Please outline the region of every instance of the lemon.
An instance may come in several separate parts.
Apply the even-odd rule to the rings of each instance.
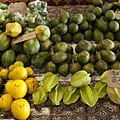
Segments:
[[[8,69],[2,69],[0,72],[0,77],[2,77],[5,81],[8,77],[9,71]]]
[[[17,61],[13,64],[14,68],[21,66],[24,67],[24,63],[21,61]]]
[[[32,68],[30,67],[25,67],[25,69],[26,69],[28,73],[28,77],[33,77],[34,76],[34,72]]]
[[[18,79],[16,80],[14,80],[11,84],[9,90],[9,92],[13,98],[18,99],[18,98],[22,98],[26,95],[27,91],[27,83],[26,85],[25,81]]]
[[[3,109],[5,111],[9,111],[11,109],[11,105],[13,101],[13,99],[11,95],[9,94],[3,94],[0,98],[0,109]]]
[[[27,92],[28,94],[32,94],[33,92],[37,90],[38,86],[39,85],[37,80],[34,78],[27,78],[25,81],[27,85]]]
[[[10,87],[12,83],[14,80],[8,80],[6,84],[5,85],[5,91],[6,93],[10,93]]]
[[[12,71],[14,69],[14,65],[12,64],[11,64],[8,69],[10,70],[8,71]]]
[[[20,79],[24,80],[28,77],[28,73],[26,69],[24,67],[20,66],[15,68],[14,69],[12,72],[12,77],[15,81],[15,79]]]
[[[29,102],[25,99],[16,99],[18,100],[14,100],[11,106],[11,111],[13,115],[16,119],[23,120],[25,120],[29,117],[30,113],[30,106]]]

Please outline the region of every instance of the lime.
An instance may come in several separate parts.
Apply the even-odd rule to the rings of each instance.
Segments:
[[[0,90],[2,88],[3,84],[3,80],[0,76]]]
[[[80,32],[78,32],[74,34],[73,37],[73,41],[76,43],[80,42],[79,41],[84,39],[84,35]]]
[[[86,40],[92,40],[93,38],[93,34],[92,30],[87,30],[83,33]]]
[[[56,27],[60,22],[60,20],[56,18],[52,18],[54,19],[51,19],[50,23],[51,27],[52,28]]]
[[[117,32],[119,29],[119,23],[116,21],[111,21],[109,24],[109,28],[111,32]]]
[[[88,29],[89,27],[89,25],[87,21],[83,21],[79,26],[80,30],[84,30],[83,31]]]
[[[75,23],[70,23],[68,27],[69,34],[70,33],[77,33],[77,32],[79,28],[79,26]]]
[[[90,5],[88,9],[89,12],[92,12],[95,7],[94,5]]]
[[[79,13],[78,13],[74,15],[73,18],[73,22],[77,24],[81,24],[83,21],[83,14]]]
[[[105,18],[109,21],[113,21],[115,18],[115,14],[113,10],[108,10],[105,14]]]
[[[72,41],[72,35],[70,33],[66,33],[65,36],[64,34],[62,38],[64,42],[69,43]]]
[[[96,15],[93,13],[88,13],[86,16],[86,18],[89,24],[90,23],[94,23],[96,19]]]
[[[102,8],[98,7],[95,7],[92,12],[96,15],[97,18],[101,17],[102,13]]]
[[[103,1],[101,0],[92,0],[92,4],[95,6],[100,6],[100,8],[103,4]]]
[[[55,43],[60,42],[62,41],[62,39],[61,35],[60,35],[56,33],[57,34],[53,34],[51,37],[51,42],[52,40],[53,44],[57,44]]]

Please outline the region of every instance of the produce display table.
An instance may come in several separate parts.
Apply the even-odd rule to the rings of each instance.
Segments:
[[[61,103],[62,104],[58,106],[52,105],[50,101],[49,100],[43,104],[39,105],[34,105],[32,100],[31,96],[27,95],[26,98],[30,103],[31,107],[31,114],[28,119],[29,120],[120,120],[120,106],[114,103],[106,96],[103,98],[98,100],[97,104],[93,107],[90,107],[84,104],[79,100],[75,103],[70,105],[65,105]],[[77,5],[71,6],[73,5],[69,5],[65,6],[48,6],[48,9],[49,17],[54,18],[58,17],[59,13],[63,10],[67,10],[70,14],[71,15],[73,15],[79,12],[82,13],[86,13],[87,11],[88,5]],[[0,111],[0,120],[4,120],[7,119],[12,120],[16,119],[12,116],[11,112],[6,112]],[[60,83],[64,86],[70,85],[69,84],[69,82],[67,81],[61,81]],[[0,90],[0,95],[4,93],[4,90],[2,90],[1,92]],[[94,83],[94,80],[93,81]]]

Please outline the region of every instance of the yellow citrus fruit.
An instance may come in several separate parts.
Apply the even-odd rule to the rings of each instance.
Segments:
[[[3,109],[5,111],[9,111],[11,109],[11,105],[13,101],[13,99],[11,95],[9,94],[3,94],[0,98],[0,109]]]
[[[18,79],[16,80],[14,80],[11,84],[9,90],[10,93],[12,97],[16,99],[21,98],[22,98],[26,95],[27,91],[27,85],[25,81]]]
[[[13,79],[12,76],[12,72],[13,71],[9,72],[8,77],[9,80]]]
[[[0,77],[2,77],[5,81],[8,77],[9,71],[8,69],[2,69],[0,72]]]
[[[23,120],[25,120],[29,117],[30,113],[30,106],[29,102],[25,99],[21,98],[23,99],[20,99],[14,100],[11,106],[11,111],[13,115],[16,119]]]
[[[28,72],[27,71],[24,67],[20,66],[15,68],[14,69],[12,72],[12,77],[14,80],[19,79],[25,80],[28,76]]]
[[[6,93],[10,93],[10,87],[12,83],[14,80],[8,80],[6,84],[5,85],[5,91]]]
[[[12,65],[14,64],[10,65],[8,69],[9,69],[10,73],[14,68],[14,65]]]
[[[21,66],[24,67],[24,63],[21,61],[17,61],[13,64],[14,68]]]
[[[25,67],[28,73],[28,77],[33,77],[34,76],[34,72],[32,68],[30,67]]]
[[[31,77],[32,78],[27,78],[25,81],[27,85],[27,93],[30,94],[32,94],[35,90],[36,92],[36,88],[37,89],[39,84],[37,80],[36,79]]]

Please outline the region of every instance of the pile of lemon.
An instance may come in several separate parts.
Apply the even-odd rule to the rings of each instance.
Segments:
[[[0,76],[3,81],[6,81],[5,86],[5,93],[0,96],[0,109],[4,110],[5,111],[11,111],[13,115],[16,119],[27,119],[30,115],[30,106],[29,102],[25,99],[26,94],[32,94],[37,88],[39,83],[38,82],[35,78],[34,76],[34,72],[32,68],[30,67],[24,67],[24,66],[23,62],[19,61],[16,61],[15,63],[11,65],[7,68],[1,69],[0,72]]]

